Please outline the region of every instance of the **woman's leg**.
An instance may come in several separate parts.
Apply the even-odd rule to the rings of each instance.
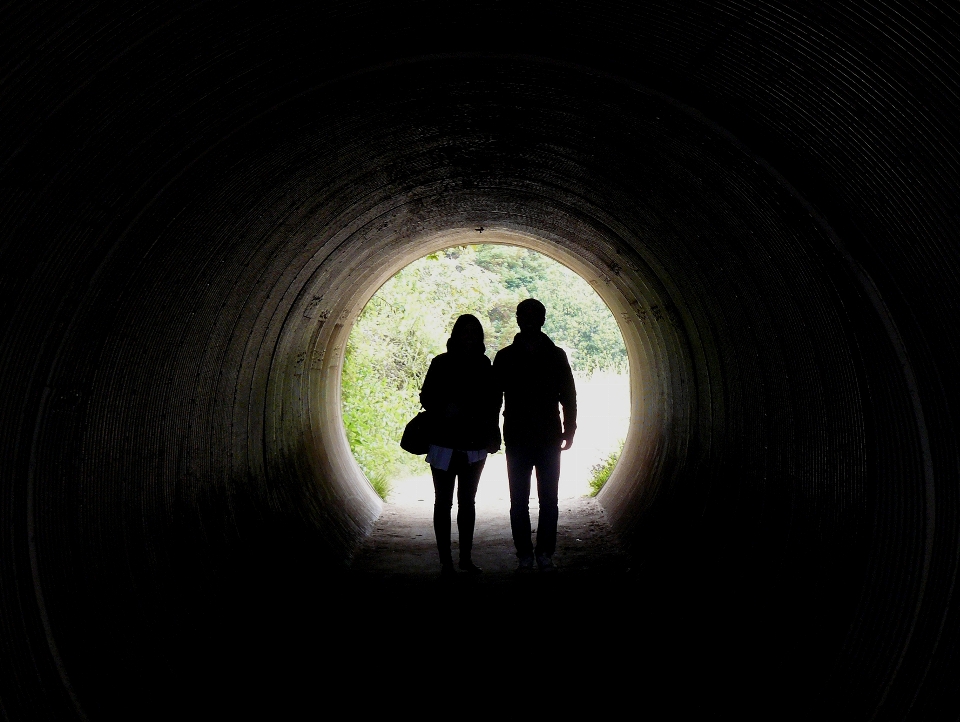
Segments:
[[[457,522],[459,533],[460,566],[471,571],[479,569],[472,565],[472,550],[476,516],[475,501],[479,481],[485,462],[481,461],[473,464],[466,463],[466,458],[463,454],[463,463],[457,467],[458,474],[457,491],[458,507]]]
[[[435,499],[433,519],[438,551],[442,566],[452,568],[451,537],[451,513],[455,480],[454,468],[451,464],[451,469],[444,471],[431,467],[435,492]]]

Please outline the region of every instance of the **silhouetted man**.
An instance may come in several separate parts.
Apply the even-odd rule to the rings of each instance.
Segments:
[[[561,451],[571,447],[576,429],[576,394],[574,380],[566,354],[541,331],[547,313],[543,304],[534,299],[526,299],[517,306],[516,317],[520,331],[512,344],[497,353],[493,364],[494,380],[504,399],[504,440],[511,502],[510,515],[512,532],[521,571],[533,569],[534,554],[540,571],[554,571],[552,558],[556,545],[558,513],[558,490]],[[532,544],[529,511],[530,486],[532,470],[536,468],[539,505],[539,518],[536,549]],[[564,410],[561,424],[560,405]]]

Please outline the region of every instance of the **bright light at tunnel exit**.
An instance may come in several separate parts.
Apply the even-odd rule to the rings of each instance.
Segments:
[[[454,321],[462,313],[473,313],[484,325],[486,354],[492,361],[498,349],[510,344],[518,330],[515,320],[515,305],[524,298],[537,297],[548,308],[544,332],[566,352],[574,370],[578,400],[578,429],[572,448],[562,455],[560,497],[569,498],[592,493],[600,468],[612,469],[628,429],[630,410],[630,371],[623,339],[612,312],[586,280],[562,264],[531,249],[511,245],[481,244],[444,248],[412,262],[387,281],[367,303],[350,333],[343,369],[341,401],[346,435],[357,464],[380,495],[392,499],[415,488],[410,482],[397,483],[410,477],[430,477],[424,460],[400,450],[399,439],[404,425],[419,409],[419,390],[430,359],[442,352]],[[477,496],[478,503],[495,503],[506,488],[505,458],[503,452],[489,456]]]

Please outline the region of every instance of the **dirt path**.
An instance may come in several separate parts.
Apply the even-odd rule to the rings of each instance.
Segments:
[[[433,491],[430,476],[423,476],[401,480],[352,566],[354,574],[401,580],[430,579],[438,575],[439,565],[432,525]],[[557,551],[554,559],[560,573],[569,573],[627,571],[630,559],[620,549],[602,508],[595,499],[572,492],[568,484],[561,492]],[[478,581],[482,583],[501,582],[515,575],[516,559],[509,525],[509,496],[502,453],[490,458],[484,472],[477,498],[477,517],[473,558],[485,571]],[[455,519],[457,507],[455,502],[453,510],[453,548],[456,561],[458,540]],[[535,491],[531,497],[531,518],[536,529],[537,501]]]

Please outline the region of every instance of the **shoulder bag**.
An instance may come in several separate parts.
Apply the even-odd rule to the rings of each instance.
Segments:
[[[401,448],[412,454],[418,455],[427,454],[429,450],[430,443],[429,438],[429,425],[426,411],[422,411],[407,423],[400,441]]]

